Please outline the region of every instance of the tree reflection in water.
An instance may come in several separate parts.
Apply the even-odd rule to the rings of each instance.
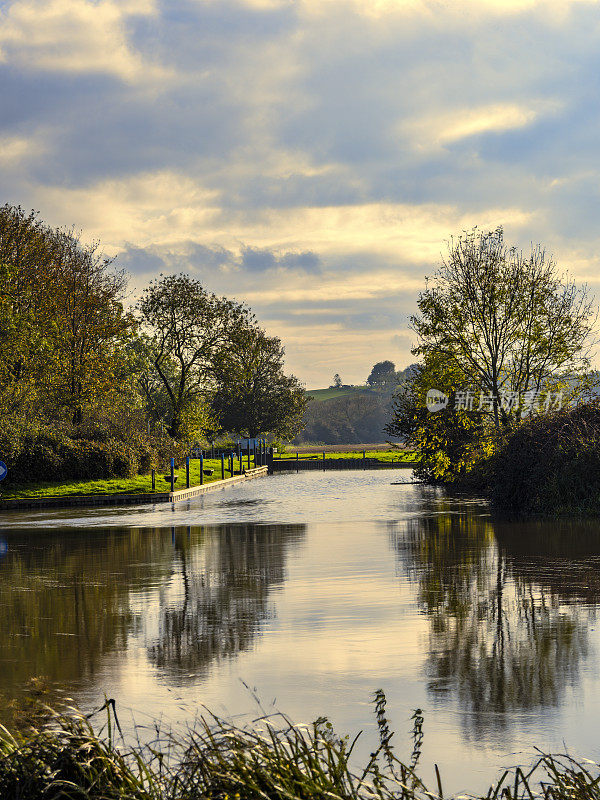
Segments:
[[[107,656],[127,650],[133,637],[143,637],[151,662],[173,681],[206,669],[212,659],[232,655],[249,645],[269,611],[268,592],[284,579],[287,549],[304,534],[304,526],[231,526],[225,527],[94,529],[6,533],[0,565],[0,611],[3,633],[0,642],[0,678],[5,699],[17,697],[24,683],[33,676],[46,676],[50,683],[72,690],[92,685]]]
[[[410,520],[404,533],[397,530],[391,535],[401,566],[418,587],[418,602],[430,619],[430,637],[426,667],[429,690],[434,697],[456,696],[465,714],[465,724],[477,734],[486,728],[501,728],[511,723],[511,712],[560,705],[567,688],[578,683],[580,666],[588,651],[588,628],[600,596],[600,548],[596,524],[586,521],[563,523],[548,521],[526,522],[496,521],[472,508],[461,511],[449,507],[447,513]]]
[[[222,526],[214,529],[201,547],[194,546],[194,536],[202,536],[202,529],[192,529],[191,540],[183,530],[174,536],[174,545],[178,563],[171,582],[161,593],[157,639],[147,648],[151,659],[174,683],[197,679],[215,660],[234,655],[250,646],[260,625],[270,614],[269,594],[273,587],[283,584],[288,545],[304,534],[305,527],[301,525],[265,525],[246,524]]]

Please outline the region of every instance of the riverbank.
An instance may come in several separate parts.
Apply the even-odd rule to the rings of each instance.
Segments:
[[[162,487],[170,487],[163,474],[154,476],[156,489],[152,490],[152,476],[137,476],[131,479],[120,479],[101,481],[81,481],[49,483],[18,487],[13,494],[3,494],[0,498],[0,510],[52,507],[57,508],[75,506],[130,505],[137,504],[186,501],[209,491],[216,490],[246,480],[267,475],[267,467],[259,467],[243,468],[241,473],[221,478],[221,466],[219,462],[212,475],[204,475],[203,484],[200,483],[200,466],[192,460],[190,464],[190,487],[186,487],[186,472],[185,468],[174,471],[177,477],[176,485],[181,487],[173,492]],[[214,467],[209,460],[204,462],[204,468],[208,471]]]
[[[282,453],[275,454],[274,460],[296,460],[297,455],[303,460],[323,459],[327,460],[344,459],[366,459],[384,462],[415,464],[419,459],[417,452],[413,450],[401,450],[387,447],[387,449],[376,447],[356,449],[347,447],[334,446],[320,448],[314,447],[286,451]]]
[[[423,735],[419,710],[413,716],[413,752],[409,763],[403,763],[394,754],[383,692],[377,691],[374,702],[380,743],[362,769],[355,765],[352,753],[357,737],[338,736],[325,716],[311,724],[298,726],[277,712],[261,719],[257,728],[243,728],[207,713],[186,734],[160,733],[151,748],[140,746],[124,751],[117,746],[120,727],[113,701],[108,700],[103,710],[108,716],[103,735],[97,733],[87,717],[72,710],[64,714],[33,704],[23,719],[23,730],[0,730],[0,793],[2,797],[46,798],[67,796],[75,800],[155,800],[205,798],[243,798],[247,800],[371,800],[418,800],[444,797],[442,778],[436,764],[432,787],[428,788],[417,772]],[[596,800],[600,798],[598,766],[589,761],[580,762],[568,757],[544,755],[528,771],[518,767],[506,770],[499,779],[491,776],[487,798],[500,796],[516,800],[540,796],[546,800]]]
[[[205,473],[200,483],[200,459],[190,459],[189,471],[190,487],[186,487],[187,479],[185,466],[175,470],[175,492],[171,493],[168,470],[156,471],[153,489],[151,473],[130,478],[52,481],[10,484],[0,494],[0,510],[40,507],[67,507],[75,505],[138,504],[157,502],[175,502],[188,499],[209,490],[229,485],[250,476],[255,467],[254,461],[251,456],[249,467],[244,457],[241,471],[239,461],[235,458],[233,476],[225,463],[225,479],[221,477],[221,459],[204,459],[203,465]],[[314,453],[304,451],[276,454],[273,465],[276,472],[283,468],[296,468],[297,460],[301,460],[302,468],[321,468],[324,454],[328,469],[369,468],[400,466],[410,466],[418,463],[417,452],[405,450],[350,450]]]

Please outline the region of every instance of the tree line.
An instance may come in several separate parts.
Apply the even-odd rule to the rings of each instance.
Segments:
[[[72,439],[134,441],[152,437],[180,445],[193,441],[207,441],[226,433],[240,438],[268,435],[291,438],[300,429],[307,400],[304,389],[296,377],[285,374],[283,344],[261,328],[251,310],[242,303],[210,293],[199,281],[185,274],[162,276],[150,283],[135,306],[128,308],[128,277],[112,260],[104,256],[98,243],[85,244],[74,230],[54,228],[19,207],[6,205],[0,209],[0,408],[1,422],[0,447],[10,458],[20,431],[23,442],[40,442],[41,431],[58,430]]]

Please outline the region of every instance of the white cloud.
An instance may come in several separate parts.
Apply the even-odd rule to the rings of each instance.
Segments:
[[[282,251],[315,251],[322,256],[336,257],[353,254],[376,254],[393,264],[408,260],[414,263],[427,264],[437,259],[443,242],[453,233],[477,224],[491,229],[500,224],[522,227],[532,218],[532,213],[516,208],[481,209],[475,214],[465,214],[456,207],[436,204],[374,203],[322,207],[262,208],[226,209],[222,194],[189,177],[167,170],[119,180],[102,181],[84,189],[57,187],[39,190],[41,210],[71,221],[92,237],[101,236],[105,246],[117,249],[132,241],[138,246],[159,245],[173,247],[191,241],[211,247],[223,247],[239,254],[242,247],[267,248]]]
[[[101,0],[95,3],[88,0],[16,0],[0,18],[0,51],[3,60],[27,70],[37,69],[77,74],[89,72],[110,74],[130,83],[155,81],[168,76],[169,72],[134,50],[127,38],[125,26],[130,17],[155,15],[156,9],[153,0]]]
[[[85,232],[86,239],[100,238],[108,251],[116,252],[127,242],[135,242],[136,246],[146,246],[150,244],[170,244],[189,239],[192,232],[210,229],[220,210],[216,200],[219,192],[204,188],[189,177],[168,170],[152,173],[145,173],[129,178],[102,181],[85,188],[66,188],[53,186],[39,189],[38,204],[44,218],[57,225],[66,219]]]
[[[41,210],[41,217],[54,225],[75,225],[88,239],[99,239],[110,254],[128,253],[136,280],[143,282],[155,272],[190,268],[212,289],[244,299],[283,337],[293,368],[313,385],[335,362],[344,364],[349,380],[385,354],[393,337],[402,337],[423,278],[435,268],[446,239],[476,225],[489,229],[503,223],[509,240],[524,246],[539,240],[555,251],[560,266],[592,281],[597,273],[595,211],[599,186],[595,167],[600,116],[590,97],[595,97],[599,61],[597,3],[585,0],[11,0],[0,17],[2,119],[0,119],[0,175],[6,200]],[[317,266],[311,273],[298,254],[311,253]],[[309,325],[323,319],[325,327],[313,335]],[[245,255],[256,251],[254,270]]]
[[[434,114],[429,113],[422,117],[402,122],[398,128],[400,135],[408,136],[416,151],[420,152],[441,148],[446,145],[476,135],[490,133],[499,133],[526,127],[545,115],[549,115],[560,110],[561,103],[540,99],[531,101],[527,104],[503,103],[467,108],[461,108]]]
[[[45,149],[43,142],[40,137],[8,136],[0,137],[0,167],[7,169],[15,169],[19,168],[24,160],[41,155]]]
[[[474,15],[480,17],[491,14],[496,15],[512,15],[538,9],[548,14],[563,16],[572,6],[597,4],[599,0],[454,0],[450,3],[439,0],[298,0],[298,5],[303,9],[315,14],[321,14],[332,8],[341,8],[353,11],[375,19],[387,19],[392,15],[418,14],[423,16],[444,15],[460,16],[466,14]],[[252,0],[245,0],[251,6],[283,6],[290,0]]]

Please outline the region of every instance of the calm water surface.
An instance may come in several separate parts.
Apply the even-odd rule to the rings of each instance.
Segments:
[[[411,755],[410,716],[418,706],[425,713],[422,776],[431,782],[435,760],[450,791],[483,789],[501,767],[532,761],[535,746],[600,758],[596,732],[600,709],[600,629],[596,619],[600,596],[600,533],[597,522],[510,522],[493,519],[483,503],[449,498],[440,491],[416,485],[390,485],[407,477],[407,471],[283,474],[211,494],[186,505],[1,514],[0,519],[0,684],[4,703],[19,695],[29,677],[43,675],[90,710],[106,695],[116,698],[122,722],[147,724],[157,717],[174,726],[186,724],[203,705],[225,715],[257,714],[248,685],[269,708],[272,704],[302,722],[326,713],[342,733],[363,730],[362,755],[368,753],[376,741],[370,697],[379,686],[386,691],[399,756]]]

